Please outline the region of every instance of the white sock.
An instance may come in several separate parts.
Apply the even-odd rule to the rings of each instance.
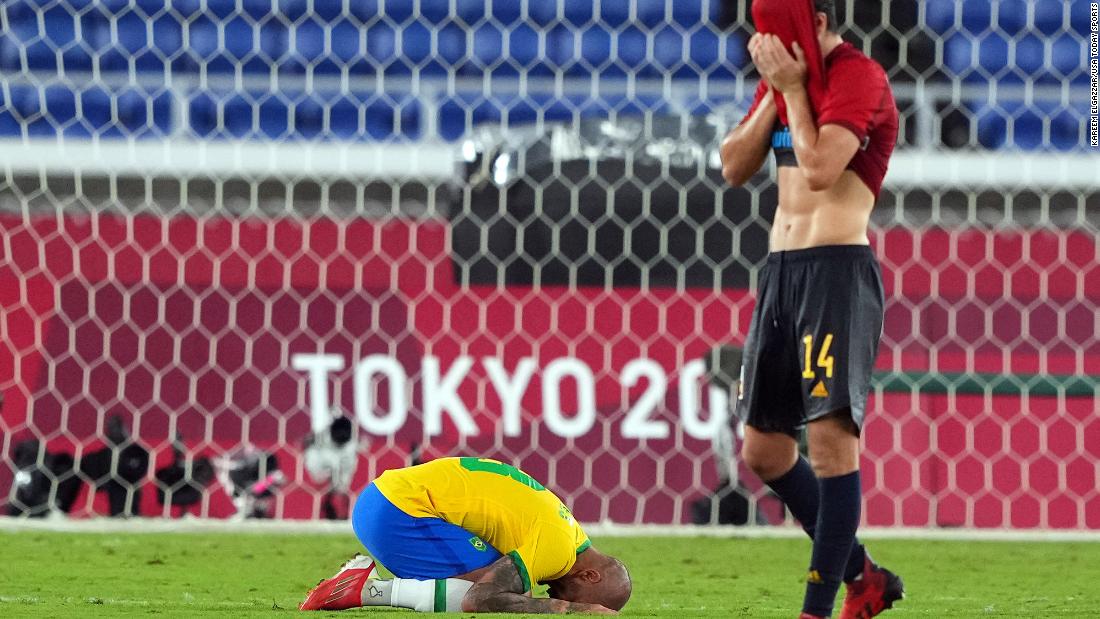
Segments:
[[[361,598],[362,606],[391,606],[392,592],[393,581],[389,580],[382,580],[370,579],[365,584],[361,592]]]
[[[422,612],[461,612],[461,601],[473,583],[458,579],[422,580],[394,578],[389,593],[389,605],[396,607],[407,608]],[[364,587],[364,599],[368,593]]]

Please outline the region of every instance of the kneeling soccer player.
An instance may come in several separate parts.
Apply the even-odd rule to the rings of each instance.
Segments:
[[[440,459],[419,465],[385,472],[362,492],[353,508],[352,523],[356,535],[372,556],[359,556],[345,564],[339,573],[310,590],[300,610],[340,610],[365,606],[396,606],[420,611],[614,614],[626,604],[631,592],[631,581],[624,563],[595,549],[568,509],[557,496],[516,467],[493,460],[467,457]],[[549,598],[530,597],[533,584],[547,583]],[[396,576],[390,580],[377,579],[375,559]]]

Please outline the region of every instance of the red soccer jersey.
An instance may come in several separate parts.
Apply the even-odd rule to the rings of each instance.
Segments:
[[[889,160],[896,144],[898,129],[898,111],[885,72],[881,66],[845,41],[832,50],[825,58],[826,76],[826,95],[821,109],[815,111],[817,125],[835,124],[850,130],[860,140],[861,146],[847,165],[870,189],[877,199],[886,173]],[[761,85],[756,91],[753,103],[746,117],[751,116],[767,92]],[[772,142],[777,151],[789,149],[789,142],[776,137]],[[788,130],[777,122],[777,135]]]

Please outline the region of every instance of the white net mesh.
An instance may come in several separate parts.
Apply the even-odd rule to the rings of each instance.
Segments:
[[[747,1],[253,0],[26,0],[0,3],[0,355],[0,486],[8,514],[41,515],[47,512],[314,518],[343,516],[348,495],[385,469],[445,454],[490,456],[514,462],[563,496],[583,522],[678,523],[699,520],[778,522],[783,513],[752,478],[714,465],[712,439],[724,425],[728,398],[703,357],[744,339],[776,194],[770,175],[761,173],[746,189],[725,189],[716,166],[716,141],[743,113],[756,80],[746,55]],[[855,1],[840,5],[844,35],[888,68],[901,112],[901,142],[874,219],[873,240],[887,278],[887,321],[865,436],[866,522],[874,525],[1063,528],[1100,528],[1100,431],[1096,394],[1100,374],[1097,157],[1090,145],[1090,2]],[[718,489],[725,502],[696,501]]]

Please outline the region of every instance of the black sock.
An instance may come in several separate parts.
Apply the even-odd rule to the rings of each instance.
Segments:
[[[814,539],[814,543],[803,611],[815,615],[830,617],[833,608],[837,592],[845,573],[855,542],[855,534],[859,524],[861,507],[861,487],[859,470],[846,475],[819,479],[820,495],[820,505]]]
[[[820,489],[818,480],[807,460],[800,456],[793,468],[782,476],[766,484],[775,492],[802,526],[812,540],[817,524],[820,501]],[[863,573],[865,553],[864,548],[857,539],[854,544],[846,566],[843,580],[848,583]]]

